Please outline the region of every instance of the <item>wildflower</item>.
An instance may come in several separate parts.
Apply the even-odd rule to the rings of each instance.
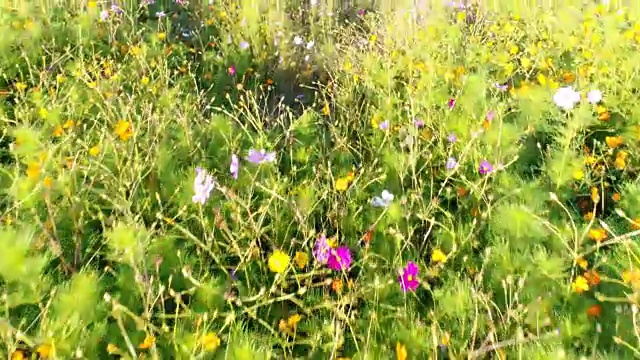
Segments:
[[[388,191],[387,190],[383,190],[381,194],[381,196],[375,196],[372,200],[372,206],[377,207],[388,207],[394,199],[394,195]]]
[[[577,276],[573,283],[571,285],[572,290],[575,292],[580,294],[589,290],[589,285],[587,280],[582,276]]]
[[[454,107],[456,102],[456,99],[454,98],[450,98],[448,101],[448,106],[451,111]]]
[[[15,350],[11,355],[10,359],[13,360],[26,360],[27,358],[23,350],[17,349],[19,350]]]
[[[341,294],[344,287],[344,281],[343,283],[342,279],[333,279],[331,283],[331,288],[335,293],[340,294]]]
[[[598,273],[594,270],[590,270],[590,271],[585,272],[583,276],[586,278],[590,286],[596,286],[600,284],[600,277]]]
[[[209,332],[204,336],[202,337],[201,342],[202,345],[205,350],[210,352],[214,351],[219,347],[221,342],[219,337],[214,333],[213,332]]]
[[[314,47],[315,43],[314,41],[309,41],[306,45],[306,49],[309,50],[310,50]]]
[[[590,195],[592,200],[594,203],[598,203],[600,199],[598,188],[594,187],[592,187],[590,191]]]
[[[579,257],[581,258],[576,259],[576,264],[583,269],[586,269],[588,266],[588,261],[586,259]]]
[[[155,337],[151,335],[147,335],[144,340],[139,346],[140,349],[150,349],[155,343]]]
[[[621,145],[624,141],[622,137],[620,136],[610,137],[608,136],[604,138],[607,145],[608,146],[612,149],[613,149]]]
[[[449,170],[452,170],[456,168],[458,164],[455,158],[453,157],[449,157],[447,160],[446,164],[446,168]]]
[[[492,165],[486,159],[482,161],[479,166],[479,170],[478,170],[480,174],[485,175],[490,173],[494,170]]]
[[[108,354],[112,355],[120,353],[121,350],[114,344],[113,343],[109,343],[106,349]]]
[[[50,358],[53,352],[53,347],[49,344],[41,344],[36,348],[36,352],[39,356],[40,359],[45,359]]]
[[[232,154],[230,168],[230,173],[234,179],[237,179],[238,178],[239,168],[239,159],[237,155],[236,154]]]
[[[399,360],[406,360],[408,359],[408,355],[407,351],[406,346],[402,344],[399,342],[397,342],[396,347],[396,359]]]
[[[571,83],[575,81],[575,74],[571,72],[567,71],[565,71],[562,75],[563,81],[566,83]]]
[[[100,151],[100,147],[96,145],[96,146],[91,147],[89,150],[89,155],[94,156],[94,157],[98,155]]]
[[[502,92],[507,90],[508,86],[508,85],[504,84],[506,85],[501,85],[501,84],[496,82],[495,84],[494,82],[494,86],[497,87],[495,88]]]
[[[131,123],[127,121],[123,120],[119,120],[115,127],[114,132],[122,141],[126,141],[127,140],[133,135],[133,131]]]
[[[573,178],[576,180],[581,180],[584,178],[585,174],[583,170],[581,169],[575,169],[573,173]]]
[[[612,196],[612,200],[616,202],[619,202],[621,199],[621,194],[616,192]]]
[[[215,188],[215,183],[212,176],[205,170],[197,166],[196,171],[196,177],[194,180],[194,184],[193,186],[195,195],[193,195],[192,200],[195,203],[199,203],[203,206],[209,197],[211,192]]]
[[[276,153],[274,152],[268,152],[267,153],[265,149],[258,150],[260,151],[254,149],[250,149],[248,153],[247,160],[252,163],[259,164],[267,162],[274,162],[276,158]]]
[[[633,220],[631,225],[634,230],[639,230],[640,228],[640,217],[638,217]]]
[[[594,304],[588,308],[586,312],[589,317],[600,317],[602,310],[601,306],[597,304]]]
[[[382,130],[388,130],[390,124],[389,120],[386,120],[379,124],[379,129]]]
[[[562,87],[557,90],[553,98],[554,101],[557,106],[565,110],[569,110],[573,109],[576,104],[580,102],[581,98],[579,93],[575,91],[572,87]]]
[[[447,136],[447,140],[451,143],[455,143],[457,140],[457,138],[455,134],[454,133],[450,133],[448,137]]]
[[[621,277],[624,283],[627,284],[631,285],[635,287],[640,287],[640,271],[636,270],[626,270],[622,272]]]
[[[417,277],[419,272],[418,266],[410,260],[402,271],[398,278],[402,289],[405,293],[408,291],[414,291],[418,288],[419,284]]]
[[[302,317],[298,314],[292,314],[287,320],[281,319],[279,323],[279,328],[282,332],[290,334],[294,332],[297,328],[297,324],[300,322]]]
[[[246,41],[241,41],[239,45],[240,49],[245,50],[249,48],[250,44]]]
[[[235,66],[231,65],[233,66],[228,67],[228,69],[227,69],[230,76],[234,76],[236,74],[236,70]]]
[[[413,122],[415,127],[419,129],[425,126],[425,122],[421,119],[414,119]]]
[[[623,151],[620,151],[617,155],[614,161],[614,164],[615,168],[619,170],[623,170],[626,166],[626,161],[627,153]]]
[[[40,175],[41,171],[41,167],[39,162],[38,162],[33,161],[28,164],[26,172],[27,176],[30,180],[36,180]]]
[[[294,257],[294,261],[299,269],[301,270],[305,268],[309,260],[308,254],[305,252],[297,251]]]
[[[592,90],[588,92],[587,97],[588,102],[592,104],[596,104],[602,101],[602,94],[600,90]]]
[[[290,256],[282,251],[280,250],[275,250],[271,255],[268,260],[268,266],[271,271],[277,273],[281,273],[285,271],[289,264],[290,260]]]
[[[431,261],[434,263],[442,263],[446,262],[447,258],[447,257],[441,250],[437,249],[434,249],[431,256]]]
[[[327,264],[329,258],[329,254],[332,248],[331,244],[327,240],[326,236],[323,233],[316,241],[313,251],[314,258],[321,264]]]
[[[484,121],[483,122],[483,127],[484,129],[488,129],[492,121],[495,117],[496,113],[494,110],[492,110],[487,113],[487,114]]]
[[[607,232],[603,229],[601,228],[597,228],[595,229],[590,229],[588,232],[589,239],[590,238],[598,243],[602,242],[602,241],[606,240],[607,236]]]
[[[296,35],[293,40],[294,45],[302,45],[303,43],[303,38],[301,36],[297,35]]]
[[[349,270],[351,263],[352,259],[350,250],[347,246],[343,246],[336,249],[332,249],[329,253],[327,264],[329,268],[335,271],[345,271]]]
[[[105,9],[100,12],[99,17],[101,21],[105,21],[108,20],[109,16],[109,11]]]

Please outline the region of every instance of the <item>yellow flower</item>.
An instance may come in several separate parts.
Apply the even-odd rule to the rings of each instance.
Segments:
[[[42,107],[39,111],[39,115],[42,119],[46,119],[48,117],[49,113],[47,109],[43,108]]]
[[[600,199],[600,197],[598,189],[596,187],[592,187],[590,191],[590,195],[592,200],[594,203],[598,203]]]
[[[219,347],[221,343],[220,339],[215,333],[211,332],[209,332],[201,339],[201,343],[204,349],[209,352],[214,351]]]
[[[113,343],[109,343],[107,346],[106,351],[107,349],[108,354],[116,354],[120,353],[120,349],[114,344]]]
[[[132,127],[130,122],[123,120],[119,120],[114,130],[114,132],[121,140],[125,141],[129,139],[132,135],[133,133]]]
[[[62,126],[61,125],[57,125],[53,132],[53,136],[55,137],[59,137],[63,135],[64,134],[64,130]]]
[[[408,357],[406,346],[402,344],[399,342],[397,342],[396,347],[396,359],[399,360],[406,360]]]
[[[573,178],[577,180],[582,180],[584,178],[585,174],[583,170],[581,169],[575,169],[573,173]]]
[[[36,351],[38,354],[40,359],[45,359],[50,358],[53,352],[53,348],[51,345],[47,344],[42,344],[37,347]]]
[[[37,162],[30,162],[27,167],[26,174],[27,172],[27,176],[30,180],[34,180],[39,177],[41,170],[40,164]]]
[[[26,83],[18,82],[15,85],[16,89],[21,92],[25,90],[27,87]]]
[[[53,183],[53,181],[51,177],[47,176],[43,179],[43,183],[46,188],[51,188]]]
[[[268,260],[268,266],[271,271],[277,273],[281,273],[285,271],[289,264],[290,260],[290,256],[282,251],[280,250],[275,250],[271,255]]]
[[[144,85],[148,85],[150,81],[149,77],[145,76],[141,78],[141,83]]]
[[[616,169],[621,170],[623,170],[626,166],[626,161],[624,157],[622,157],[618,156],[614,161],[614,165]]]
[[[438,249],[434,249],[431,256],[431,261],[435,263],[443,263],[447,260],[447,256],[440,250]]]
[[[89,149],[89,153],[90,155],[95,157],[96,156],[100,153],[100,148],[97,144],[96,146],[94,146]]]
[[[155,343],[155,337],[151,335],[147,335],[144,340],[139,346],[140,349],[150,349]]]
[[[309,255],[305,252],[297,251],[294,257],[294,261],[300,270],[304,269],[307,264],[309,260]]]
[[[11,355],[10,359],[13,360],[26,360],[27,358],[26,356],[22,350],[15,350]]]
[[[294,333],[297,328],[297,324],[300,322],[301,318],[302,317],[298,314],[292,314],[287,320],[283,319],[282,318],[279,322],[279,330],[285,333],[290,334]]]
[[[576,260],[576,264],[584,270],[586,270],[588,266],[588,261],[585,259],[581,257],[577,259]]]
[[[327,116],[330,115],[330,110],[329,103],[325,101],[324,103],[323,110],[322,108],[323,115]]]
[[[593,156],[589,156],[585,159],[585,163],[588,165],[594,165],[597,161],[597,159]]]
[[[621,276],[624,283],[629,284],[635,287],[640,287],[640,272],[637,270],[626,270],[622,272]]]
[[[538,74],[537,79],[540,85],[545,86],[547,83],[547,79],[545,75],[543,74]]]
[[[350,182],[348,177],[343,177],[338,179],[337,179],[334,186],[335,186],[335,189],[339,191],[343,191],[347,190],[348,187]]]
[[[521,66],[525,69],[529,69],[531,67],[532,63],[532,61],[528,58],[523,58],[520,60]]]
[[[577,276],[571,286],[572,290],[577,293],[582,293],[589,290],[589,286],[588,282],[586,278],[582,276]]]
[[[613,149],[619,146],[623,143],[623,138],[620,136],[611,137],[607,136],[605,139],[606,144],[611,148]]]
[[[603,241],[607,238],[607,233],[604,229],[598,228],[596,229],[590,229],[588,232],[589,239],[590,238],[598,243],[602,242]]]
[[[166,39],[166,33],[162,32],[161,32],[157,34],[157,39],[161,41]]]

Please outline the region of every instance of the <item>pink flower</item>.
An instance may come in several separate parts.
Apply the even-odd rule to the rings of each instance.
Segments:
[[[234,67],[233,65],[228,68],[228,73],[232,76],[234,76],[236,74],[236,70],[235,65]]]
[[[329,268],[335,271],[348,271],[350,267],[352,259],[350,250],[347,246],[343,246],[336,249],[331,250],[329,256],[327,264]]]
[[[409,261],[406,266],[402,271],[398,278],[400,284],[403,292],[411,291],[415,291],[419,286],[419,282],[417,278],[419,271],[418,265],[411,261]]]

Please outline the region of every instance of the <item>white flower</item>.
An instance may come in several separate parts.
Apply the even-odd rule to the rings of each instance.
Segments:
[[[582,96],[571,87],[563,87],[559,88],[553,97],[553,100],[557,106],[565,110],[569,110],[573,109],[576,104],[580,102]]]
[[[602,92],[599,90],[592,90],[587,94],[587,98],[590,104],[596,104],[602,101],[603,95],[602,97]]]
[[[312,49],[315,43],[314,41],[310,41],[306,44],[306,48],[309,50]]]
[[[372,200],[372,205],[375,207],[386,207],[390,205],[394,198],[393,194],[386,190],[382,191],[381,196],[375,196]]]
[[[296,35],[293,40],[293,43],[296,45],[302,45],[303,43],[303,38],[301,36],[297,35]]]

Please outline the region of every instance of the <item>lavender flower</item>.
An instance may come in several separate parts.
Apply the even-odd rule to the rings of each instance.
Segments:
[[[448,170],[452,170],[456,168],[458,164],[455,158],[453,157],[449,157],[446,163],[446,167]]]
[[[485,175],[491,173],[494,169],[492,164],[485,159],[480,163],[479,168],[478,170],[480,174]]]
[[[203,206],[209,197],[211,192],[215,188],[215,183],[212,176],[205,170],[197,166],[196,171],[197,174],[193,186],[195,195],[193,195],[192,200],[195,203],[199,203]]]
[[[447,140],[451,143],[455,143],[457,140],[457,138],[455,134],[454,133],[450,133],[450,134],[447,138]]]
[[[236,154],[232,154],[230,168],[230,172],[233,178],[236,179],[238,178],[239,168],[239,159],[237,155]]]
[[[317,262],[323,264],[327,264],[329,258],[329,254],[332,249],[325,235],[323,233],[316,241],[313,251],[313,255]]]
[[[602,92],[599,90],[592,90],[588,92],[587,96],[588,102],[592,104],[596,104],[602,101],[603,95],[602,97]]]
[[[252,163],[259,164],[267,162],[274,162],[276,158],[276,153],[274,152],[268,152],[267,153],[265,149],[258,150],[260,151],[254,149],[250,149],[248,153],[247,160]]]
[[[419,129],[425,126],[425,122],[421,119],[417,118],[416,117],[413,121],[415,127]]]
[[[372,200],[372,206],[377,207],[388,207],[394,199],[394,195],[385,189],[383,192],[382,190],[381,196],[375,196]]]
[[[246,41],[241,41],[239,45],[240,49],[245,50],[249,48],[250,44]]]
[[[389,128],[389,124],[390,124],[389,120],[386,120],[384,121],[379,124],[379,128],[382,130],[387,130]]]
[[[494,82],[494,86],[500,91],[506,91],[508,87],[508,85],[504,84],[506,85],[501,85],[501,84],[496,82],[495,84]]]

